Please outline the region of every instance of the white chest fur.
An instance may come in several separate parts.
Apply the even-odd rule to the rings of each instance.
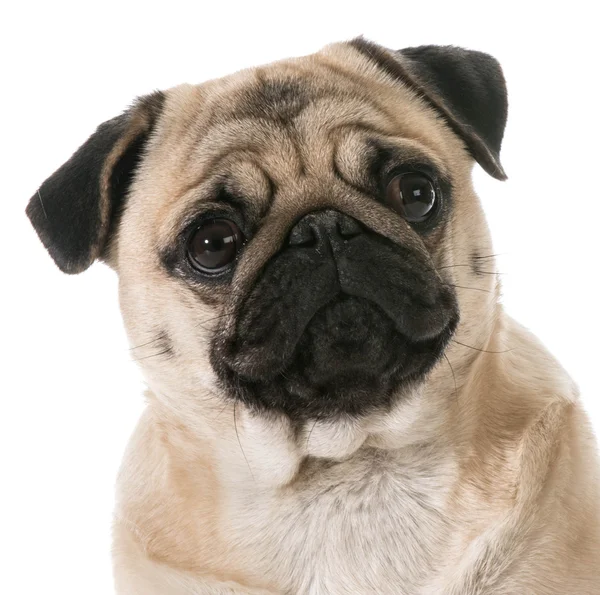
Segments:
[[[428,448],[414,448],[397,451],[363,448],[342,463],[310,458],[304,462],[294,483],[282,488],[261,489],[258,483],[251,481],[242,489],[230,490],[225,504],[228,523],[224,528],[232,542],[243,552],[249,567],[262,576],[271,578],[288,592],[299,595],[326,595],[372,593],[396,595],[418,593],[440,565],[440,557],[452,531],[446,513],[455,471],[449,459]]]

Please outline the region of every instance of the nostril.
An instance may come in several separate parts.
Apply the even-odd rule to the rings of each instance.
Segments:
[[[353,218],[347,216],[343,216],[338,220],[337,225],[337,231],[340,236],[346,239],[350,239],[358,235],[362,234],[363,230],[361,224]]]
[[[302,221],[294,226],[289,235],[288,242],[290,246],[309,246],[315,243],[317,238],[311,226],[304,221]]]
[[[308,247],[313,248],[319,244],[342,243],[364,232],[364,228],[358,221],[347,215],[333,210],[325,210],[309,213],[299,220],[290,231],[288,237],[288,245],[294,247]]]

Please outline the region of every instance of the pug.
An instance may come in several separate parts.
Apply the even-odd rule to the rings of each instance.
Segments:
[[[114,524],[114,570],[117,593],[126,595],[257,594],[320,595],[364,594],[417,595],[600,594],[600,477],[595,442],[573,382],[537,339],[503,311],[490,234],[470,177],[474,161],[499,181],[506,178],[499,156],[507,115],[507,94],[500,64],[487,54],[453,47],[427,46],[392,51],[360,38],[327,46],[315,54],[244,71],[199,85],[184,85],[142,97],[124,113],[104,123],[34,194],[26,211],[54,262],[66,273],[81,273],[99,258],[118,272],[121,310],[135,357],[148,384],[146,409],[132,437],[119,475]]]

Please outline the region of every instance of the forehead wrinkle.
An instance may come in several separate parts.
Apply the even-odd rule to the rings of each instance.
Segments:
[[[352,91],[344,89],[343,94],[338,92],[342,99],[350,99],[359,100],[361,104],[365,105],[385,116],[388,121],[395,121],[394,115],[380,102],[376,100],[377,95],[371,92],[371,88],[373,83],[373,79],[356,70],[352,70],[325,55],[319,53],[312,56],[319,68],[327,72],[330,78],[332,73],[338,78],[351,85]]]
[[[353,70],[349,70],[345,62],[341,62],[337,54],[325,54],[320,52],[310,57],[320,64],[350,81],[363,101],[367,102],[382,115],[391,126],[389,134],[397,136],[399,132],[403,132],[402,136],[410,136],[424,145],[437,154],[444,153],[444,141],[440,136],[439,116],[414,93],[406,84],[399,80],[392,81],[381,78],[381,73],[370,65],[356,62],[352,60],[352,56],[344,55],[349,64],[357,67]],[[411,110],[428,124],[426,129],[434,134],[424,133],[409,122]],[[386,106],[391,102],[398,105],[398,109],[390,109]],[[408,116],[404,122],[400,115],[408,112]]]
[[[317,176],[323,172],[323,164],[330,164],[330,158],[337,131],[345,126],[362,126],[366,129],[384,134],[388,131],[377,122],[377,114],[355,99],[351,101],[329,101],[325,99],[320,99],[309,107],[303,113],[293,124],[293,128],[289,128],[292,141],[301,160],[301,167],[300,174],[304,175],[308,172]],[[363,122],[357,123],[357,118],[363,117]]]
[[[441,173],[445,175],[449,175],[449,169],[447,165],[440,157],[437,153],[418,139],[397,135],[391,135],[368,125],[366,127],[362,122],[355,125],[342,125],[337,128],[343,132],[335,144],[336,154],[344,143],[351,143],[353,139],[361,143],[366,150],[368,142],[377,142],[381,147],[388,146],[400,153],[405,153],[409,156],[421,158],[429,162]]]
[[[261,219],[269,210],[274,199],[276,191],[276,187],[274,182],[266,169],[257,161],[250,159],[238,163],[228,172],[223,174],[225,178],[225,187],[232,186],[234,194],[239,195],[242,202],[245,208],[250,211],[255,219]],[[261,188],[256,192],[256,179],[253,174],[257,174],[260,176]]]
[[[187,211],[191,205],[210,201],[198,199],[199,189],[210,182],[212,188],[216,188],[220,185],[233,194],[239,193],[245,208],[252,212],[255,217],[261,218],[268,212],[275,197],[276,185],[273,179],[264,163],[264,156],[245,147],[230,151],[224,150],[217,154],[208,162],[204,166],[201,172],[193,180],[180,190],[172,195],[169,201],[163,205],[161,210],[169,214],[159,219],[171,221],[170,230]],[[262,196],[249,196],[252,192],[244,193],[245,183],[240,183],[244,167],[254,168],[264,180],[266,186],[258,193]],[[257,185],[253,186],[250,190],[254,191]],[[232,190],[240,188],[237,193]]]
[[[298,172],[302,174],[313,150],[311,143],[320,129],[335,126],[347,119],[360,115],[371,118],[378,117],[381,126],[391,120],[380,104],[373,101],[354,82],[354,92],[316,75],[313,68],[326,72],[331,79],[331,64],[325,69],[319,61],[309,60],[309,65],[301,59],[293,63],[275,64],[269,69],[261,69],[255,72],[252,79],[245,75],[233,88],[231,84],[226,85],[230,94],[243,96],[244,91],[261,94],[260,88],[255,89],[257,77],[261,85],[266,80],[278,80],[282,84],[287,84],[284,75],[288,78],[288,82],[306,90],[306,105],[291,119],[275,119],[239,112],[240,98],[228,107],[214,109],[217,97],[208,102],[212,108],[209,123],[203,118],[202,133],[198,135],[194,150],[188,153],[190,161],[199,156],[201,149],[217,147],[220,153],[212,157],[206,167],[212,170],[222,155],[236,149],[257,152],[268,151],[274,145],[287,144],[287,170],[294,163]],[[345,77],[351,77],[350,73],[343,71]]]
[[[244,201],[244,205],[252,211],[256,211],[256,217],[262,217],[264,212],[268,211],[271,203],[274,199],[276,185],[266,168],[261,163],[260,154],[245,149],[231,152],[224,152],[217,156],[207,169],[181,192],[175,200],[183,200],[183,197],[195,189],[205,184],[212,178],[215,186],[221,184],[233,194],[241,194],[240,198]],[[261,175],[265,182],[265,186],[260,193],[262,196],[251,196],[255,200],[250,201],[248,195],[244,193],[244,185],[249,190],[253,191],[256,186],[248,188],[250,184],[240,183],[243,173],[238,168],[252,167]],[[232,156],[239,155],[239,161],[232,162]],[[230,163],[222,163],[226,161]]]
[[[391,98],[403,104],[405,113],[414,103],[411,97],[398,96],[397,89],[391,89],[363,70],[352,70],[330,57],[318,54],[283,64],[276,64],[260,73],[263,81],[266,77],[290,78],[296,74],[299,84],[306,87],[311,97],[310,102],[289,122],[246,116],[241,118],[235,111],[236,102],[215,92],[210,103],[211,123],[202,118],[202,130],[195,142],[195,149],[187,153],[190,170],[202,169],[185,188],[181,195],[215,173],[222,160],[235,154],[262,164],[265,175],[277,187],[287,182],[294,167],[299,174],[303,169],[302,162],[312,170],[311,165],[331,154],[332,146],[329,137],[346,128],[361,129],[372,134],[391,137],[404,143],[411,137],[430,149],[426,153],[440,154],[434,142],[428,142],[428,135],[410,134],[411,122],[403,125],[402,118],[396,117],[388,110]],[[230,96],[242,88],[252,88],[256,80],[254,75],[244,77],[226,86]],[[388,101],[379,100],[378,90],[384,90]],[[224,102],[219,106],[218,97]]]
[[[381,105],[364,92],[364,80],[361,85],[355,81],[351,90],[331,79],[331,69],[335,67],[331,64],[324,68],[321,60],[314,60],[315,56],[310,56],[289,61],[283,61],[247,72],[244,77],[227,85],[228,96],[217,93],[209,103],[213,107],[211,116],[198,139],[197,145],[213,134],[227,136],[231,129],[236,130],[236,136],[244,135],[250,128],[254,135],[259,130],[268,136],[275,132],[280,134],[287,130],[294,134],[296,126],[303,127],[306,122],[314,126],[315,113],[320,120],[325,116],[323,125],[340,122],[344,114],[356,116],[358,111],[365,115],[377,112],[384,115],[387,122],[392,119]],[[261,86],[267,84],[272,86],[291,87],[301,90],[303,105],[292,117],[279,117],[275,110],[271,113],[276,117],[270,118],[264,114],[277,105],[277,97],[273,97],[273,88],[265,92]],[[261,98],[265,100],[266,106],[258,105],[261,109],[258,114],[253,112],[256,102]],[[281,100],[285,112],[287,97],[285,93]],[[223,107],[214,109],[214,105],[219,103],[219,98]],[[343,71],[346,78],[352,76],[349,71]]]
[[[192,181],[185,185],[177,194],[173,196],[174,201],[179,201],[189,192],[202,184],[212,177],[217,177],[218,173],[215,170],[227,159],[239,154],[243,160],[247,162],[260,157],[256,152],[252,146],[245,146],[231,150],[223,150],[213,156],[202,164],[200,172],[193,177]]]
[[[173,238],[178,236],[179,232],[192,222],[201,211],[212,208],[218,208],[224,205],[233,209],[240,207],[254,218],[261,219],[270,208],[274,198],[266,171],[257,163],[250,161],[245,161],[245,165],[253,166],[267,181],[265,189],[268,193],[263,196],[267,200],[249,200],[248,194],[238,197],[236,192],[232,192],[230,182],[234,182],[233,186],[235,189],[235,172],[223,172],[214,176],[212,180],[208,177],[199,181],[196,185],[191,187],[174,202],[162,205],[157,214],[157,225],[155,229],[157,244],[164,248],[169,245]],[[227,191],[229,185],[233,200],[228,200],[218,194],[218,190],[223,187]]]

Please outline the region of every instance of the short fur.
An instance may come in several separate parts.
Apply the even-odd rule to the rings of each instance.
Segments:
[[[27,213],[60,268],[77,273],[101,255],[119,274],[122,311],[128,334],[149,386],[147,408],[131,440],[119,476],[114,528],[114,562],[117,593],[129,595],[253,594],[326,595],[356,594],[425,595],[593,594],[600,592],[600,473],[595,442],[572,380],[536,339],[502,310],[490,236],[470,178],[474,157],[492,176],[504,177],[498,156],[506,117],[506,95],[500,66],[489,56],[456,48],[410,48],[394,53],[362,39],[329,46],[311,56],[287,60],[195,86],[185,84],[140,102],[96,133],[33,197]],[[239,381],[259,369],[262,356],[234,362],[234,369],[246,368],[228,384],[222,371],[225,347],[240,329],[245,307],[251,330],[262,320],[247,298],[262,287],[270,265],[285,252],[291,230],[312,213],[326,211],[356,223],[376,240],[404,251],[415,292],[431,296],[431,317],[442,307],[436,297],[443,291],[459,313],[441,352],[433,354],[429,372],[399,384],[384,400],[374,388],[372,407],[356,411],[279,407],[238,391]],[[409,165],[425,161],[438,173],[447,203],[436,228],[420,232],[377,198],[373,177],[386,174],[393,163]],[[238,218],[248,239],[232,273],[210,282],[191,273],[184,258],[185,235],[203,213],[216,210]],[[120,162],[129,185],[111,193],[110,181]],[[369,281],[381,297],[385,294],[385,274],[377,273]],[[296,228],[293,242],[302,243],[307,229]],[[292,314],[301,307],[297,297],[289,301]],[[282,285],[269,284],[275,302]],[[364,340],[377,341],[377,324]],[[302,290],[291,278],[292,298]],[[266,356],[281,355],[268,347]]]

